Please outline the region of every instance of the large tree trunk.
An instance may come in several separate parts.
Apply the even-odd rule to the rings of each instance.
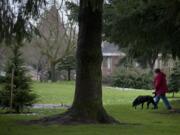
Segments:
[[[103,1],[101,0],[102,2],[100,9],[94,10],[93,9],[91,5],[89,5],[85,7],[83,7],[82,0],[81,1],[80,5],[79,22],[79,35],[78,39],[77,58],[77,68],[76,75],[77,73],[76,82],[75,95],[73,104],[71,109],[75,113],[76,117],[83,118],[90,120],[104,123],[106,122],[110,122],[110,118],[106,113],[103,107],[102,100],[102,86],[101,82],[102,78],[101,72],[102,54],[101,50],[102,32],[102,9]]]

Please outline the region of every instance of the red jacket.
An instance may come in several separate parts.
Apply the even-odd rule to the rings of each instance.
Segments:
[[[156,92],[157,95],[166,94],[166,93],[168,90],[167,82],[166,77],[167,76],[163,73],[162,72],[158,73],[156,77],[154,79],[154,85]]]

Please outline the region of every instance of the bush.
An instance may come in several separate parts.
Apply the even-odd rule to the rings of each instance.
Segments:
[[[173,93],[173,97],[174,97],[174,93],[176,93],[180,91],[180,62],[177,62],[175,66],[172,71],[171,76],[170,74],[169,85],[169,92],[172,93]]]
[[[0,76],[0,83],[4,83],[5,81],[5,77],[4,76]]]
[[[113,82],[113,86],[118,87],[127,88],[144,89],[152,89],[152,75],[148,74],[150,73],[144,73],[143,71],[143,73],[138,70],[134,69],[130,69],[126,70],[119,70],[118,74],[114,76]]]
[[[113,83],[113,77],[111,76],[104,76],[106,77],[102,77],[102,84],[109,86],[111,86]]]

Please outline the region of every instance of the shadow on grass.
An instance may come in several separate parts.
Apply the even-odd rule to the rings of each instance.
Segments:
[[[55,125],[74,126],[90,125],[118,125],[128,127],[134,127],[141,126],[144,124],[140,123],[134,123],[122,122],[114,124],[113,123],[109,124],[111,123],[74,123],[64,124],[60,122],[59,123],[57,122],[51,122],[53,123],[49,122],[42,122],[41,120],[43,119],[41,118],[37,119],[31,120],[24,120],[16,121],[17,124],[22,125],[27,125],[25,126],[34,125],[48,126]],[[41,122],[36,122],[40,120]],[[53,117],[52,115],[51,117]]]

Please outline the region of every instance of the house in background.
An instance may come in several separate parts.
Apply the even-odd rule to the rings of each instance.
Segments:
[[[119,62],[122,61],[120,60],[126,56],[126,54],[121,51],[120,50],[118,46],[112,43],[104,42],[103,41],[102,46],[103,59],[102,66],[102,77],[111,76],[113,72],[117,70]],[[172,59],[172,56],[167,57],[166,59],[164,58],[163,58],[162,54],[159,54],[157,59],[156,60],[154,67],[155,68],[153,69],[158,68],[162,69],[167,75],[170,75],[175,64],[175,60]],[[135,67],[139,67],[139,64],[137,63],[135,63]]]
[[[117,69],[119,61],[125,56],[125,53],[124,53],[120,51],[118,46],[114,44],[106,42],[103,42],[102,45],[103,63],[102,61],[102,75],[103,77],[107,76],[112,75],[113,72]]]

